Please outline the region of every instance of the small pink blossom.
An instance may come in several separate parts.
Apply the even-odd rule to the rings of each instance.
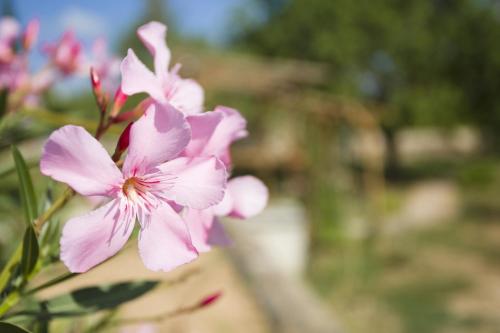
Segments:
[[[28,81],[29,76],[28,76],[26,59],[15,52],[15,43],[20,34],[21,28],[19,23],[14,18],[8,17],[4,17],[0,19],[0,89],[8,89],[9,91],[13,91],[23,85]]]
[[[159,103],[163,103],[168,102],[181,111],[187,114],[193,114],[203,112],[204,93],[202,88],[196,81],[189,79],[183,79],[178,75],[179,65],[174,66],[169,72],[168,68],[170,61],[171,55],[165,41],[166,37],[167,27],[159,22],[151,22],[140,27],[137,32],[139,37],[154,58],[154,73],[147,68],[137,57],[133,50],[129,48],[127,56],[123,60],[121,64],[122,84],[122,89],[125,94],[131,95],[143,92],[148,94]]]
[[[119,85],[120,65],[120,59],[109,53],[107,41],[103,38],[97,38],[92,47],[92,54],[86,66],[94,68],[102,83],[104,90],[110,92],[114,92]]]
[[[0,89],[8,89],[10,93],[19,91],[18,100],[25,105],[34,105],[38,104],[39,94],[49,86],[53,81],[53,76],[49,69],[43,70],[33,75],[29,72],[28,53],[36,41],[39,29],[39,23],[36,19],[30,21],[21,36],[19,23],[13,18],[5,17],[0,20]],[[15,45],[19,42],[24,46],[16,51]]]
[[[61,242],[61,258],[71,272],[84,272],[117,253],[124,245],[131,234],[136,217],[140,224],[139,251],[145,266],[152,270],[167,271],[197,258],[197,250],[193,245],[186,224],[169,203],[200,210],[207,209],[223,200],[226,178],[226,172],[223,164],[216,157],[179,157],[180,152],[184,150],[190,139],[190,129],[182,114],[169,105],[152,104],[141,118],[131,126],[128,150],[122,170],[118,169],[100,143],[81,127],[66,126],[54,132],[45,144],[41,160],[41,173],[67,184],[83,196],[102,196],[110,198],[108,203],[86,215],[70,219],[64,227]]]
[[[29,80],[29,74],[27,71],[27,67],[26,60],[22,57],[17,56],[13,56],[13,58],[9,60],[9,62],[0,62],[0,89],[7,89],[12,92],[22,86],[26,85]]]
[[[68,75],[73,73],[79,70],[82,63],[82,46],[72,31],[66,31],[57,43],[53,44],[49,44],[45,46],[45,51],[49,56],[52,62],[63,74]]]
[[[19,23],[14,18],[10,17],[4,17],[0,19],[0,62],[5,63],[11,62],[15,55],[14,47],[15,41],[19,36],[21,28]]]
[[[227,216],[243,219],[255,216],[265,208],[268,198],[268,190],[262,182],[253,176],[244,176],[231,179],[228,183],[224,198],[221,203],[216,206],[201,210],[186,208],[183,214],[184,219],[188,225],[193,242],[199,252],[206,252],[214,245],[224,246],[229,245],[230,241],[217,217]],[[246,121],[237,110],[219,105],[214,111],[191,115],[186,117],[191,129],[192,137],[188,145],[182,153],[183,156],[191,157],[200,156],[215,156],[225,163],[227,169],[231,168],[230,146],[233,142],[247,136]]]

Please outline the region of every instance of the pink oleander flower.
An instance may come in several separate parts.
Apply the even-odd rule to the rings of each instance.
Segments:
[[[38,38],[40,27],[40,23],[38,19],[34,19],[30,21],[29,21],[27,25],[23,34],[23,46],[25,50],[27,50],[31,49],[36,42]]]
[[[0,19],[0,89],[7,89],[12,92],[21,86],[26,84],[29,78],[26,58],[15,52],[15,45],[16,41],[20,35],[21,29],[20,25],[14,18],[8,17],[4,17]]]
[[[29,72],[28,53],[36,41],[38,36],[39,28],[39,21],[36,19],[30,21],[20,35],[20,26],[16,20],[7,17],[0,20],[0,89],[7,89],[11,92],[20,91],[18,98],[22,98],[22,104],[27,105],[33,105],[38,104],[39,94],[49,86],[53,81],[52,74],[47,70],[43,70],[33,75]],[[15,47],[16,42],[21,42],[23,47],[16,52]]]
[[[159,22],[151,22],[140,27],[137,32],[138,36],[154,58],[154,73],[149,70],[137,57],[133,50],[129,49],[127,55],[122,62],[121,66],[122,82],[122,89],[125,94],[131,95],[144,92],[150,95],[150,97],[160,103],[168,102],[179,110],[186,114],[191,114],[203,112],[204,91],[196,81],[189,79],[183,79],[178,75],[179,65],[174,66],[169,72],[168,68],[171,56],[170,51],[165,43],[167,27]]]
[[[255,216],[265,208],[268,198],[268,190],[262,182],[253,176],[243,176],[234,178],[229,181],[223,201],[216,206],[202,210],[186,208],[183,213],[184,219],[188,225],[193,243],[199,252],[206,252],[214,245],[224,246],[230,243],[217,217],[228,216],[243,219]],[[191,129],[192,135],[191,141],[181,155],[190,157],[199,156],[214,156],[224,162],[228,170],[231,166],[230,145],[235,141],[247,136],[246,121],[237,110],[219,105],[214,111],[193,115],[186,117]]]
[[[8,63],[4,63],[0,61],[0,89],[7,89],[12,92],[22,86],[26,85],[29,80],[29,75],[27,71],[27,66],[25,58],[14,55],[12,59]]]
[[[103,38],[97,38],[93,44],[92,49],[92,55],[87,64],[88,68],[93,67],[99,77],[105,91],[114,92],[119,85],[120,65],[120,59],[110,54],[108,48],[107,41]]]
[[[0,19],[0,62],[5,63],[11,62],[15,55],[14,46],[15,40],[19,37],[20,31],[20,24],[14,18],[10,17],[4,17]]]
[[[100,143],[81,127],[66,126],[52,133],[44,147],[40,167],[43,174],[65,183],[84,196],[101,196],[110,198],[108,203],[86,215],[70,219],[64,227],[61,239],[61,259],[72,272],[84,272],[117,253],[124,245],[131,234],[136,217],[140,224],[139,251],[145,266],[152,270],[167,271],[197,258],[197,249],[193,246],[186,224],[170,204],[196,209],[206,209],[218,203],[223,199],[227,176],[223,163],[214,157],[179,157],[180,152],[184,150],[190,139],[190,129],[182,114],[170,105],[153,104],[146,110],[145,114],[130,127],[128,152],[121,170],[116,166]]]
[[[65,75],[71,74],[79,70],[82,64],[82,45],[76,38],[75,34],[71,31],[66,31],[57,43],[45,45],[44,50],[49,56],[53,64]]]

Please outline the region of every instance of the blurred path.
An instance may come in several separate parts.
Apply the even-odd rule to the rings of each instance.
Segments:
[[[120,317],[130,319],[150,317],[168,312],[174,311],[180,307],[195,304],[206,296],[221,290],[223,294],[219,300],[210,306],[188,315],[182,315],[154,324],[155,332],[198,333],[223,333],[227,332],[258,333],[270,332],[265,317],[226,256],[219,249],[206,254],[202,254],[199,260],[168,273],[156,273],[147,270],[141,263],[134,240],[126,250],[114,258],[90,272],[50,289],[43,293],[42,297],[48,297],[63,293],[73,289],[91,285],[130,280],[151,279],[159,279],[165,281],[174,281],[189,272],[194,271],[184,282],[172,285],[162,284],[154,291],[122,307],[119,312]],[[127,332],[135,333],[141,325],[135,325],[127,328]],[[121,331],[116,329],[109,332]]]
[[[306,214],[302,205],[297,201],[290,198],[275,198],[261,214],[246,221],[226,221],[225,225],[234,241],[235,246],[228,248],[235,265],[241,271],[268,317],[272,326],[272,332],[287,333],[339,333],[344,331],[331,308],[324,304],[304,279],[308,254],[308,228]]]

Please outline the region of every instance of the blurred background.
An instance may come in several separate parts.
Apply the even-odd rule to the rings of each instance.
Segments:
[[[271,202],[264,213],[251,221],[225,221],[236,243],[231,248],[202,257],[213,282],[227,287],[220,305],[214,304],[213,315],[178,320],[169,330],[177,332],[293,332],[331,332],[334,326],[343,332],[500,332],[500,134],[500,0],[383,0],[359,1],[343,0],[260,0],[38,1],[3,1],[2,15],[13,15],[24,23],[37,16],[41,23],[41,43],[56,39],[66,29],[72,29],[89,48],[95,38],[106,37],[114,53],[122,59],[130,47],[149,65],[150,57],[134,33],[137,27],[153,19],[168,24],[168,42],[174,61],[182,63],[181,75],[197,79],[205,87],[207,111],[221,104],[236,108],[247,118],[250,137],[234,145],[235,175],[252,173],[264,180],[271,190]],[[8,147],[13,142],[22,142],[23,152],[32,151],[33,174],[38,173],[36,164],[41,144],[50,131],[74,117],[92,122],[98,117],[87,77],[60,85],[44,98],[48,109],[58,112],[61,118],[33,122],[9,131],[0,143],[0,253],[4,261],[22,232],[22,216],[11,208],[19,204],[15,175],[6,171],[11,164]],[[42,56],[33,53],[32,63],[35,68],[42,63]],[[175,296],[164,295],[175,304]],[[38,184],[48,182],[37,176]]]

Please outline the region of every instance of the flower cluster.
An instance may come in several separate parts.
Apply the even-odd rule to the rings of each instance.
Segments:
[[[202,252],[207,251],[214,245],[226,245],[229,240],[217,218],[223,216],[246,218],[256,215],[265,207],[268,197],[268,190],[261,181],[252,176],[230,178],[232,166],[229,148],[233,142],[247,136],[246,121],[235,109],[219,106],[212,111],[204,112],[204,91],[195,80],[181,78],[178,64],[169,69],[171,55],[166,43],[166,26],[155,21],[138,28],[138,36],[154,59],[154,71],[149,70],[137,57],[131,49],[120,65],[122,81],[114,102],[126,95],[147,93],[148,97],[140,103],[141,115],[126,128],[119,140],[116,151],[112,159],[98,140],[81,127],[68,125],[53,132],[44,147],[40,165],[42,173],[68,185],[83,196],[108,198],[106,203],[88,214],[70,219],[64,227],[61,239],[61,258],[71,272],[85,272],[117,253],[128,240],[137,221],[140,228],[138,244],[141,258],[148,269],[167,271],[193,260]],[[69,37],[64,36],[66,46],[52,49],[54,62],[68,71],[73,69],[76,50]],[[111,114],[116,120],[123,102],[118,108],[113,107]],[[96,89],[99,82],[97,74],[92,80]],[[126,155],[119,163],[115,163],[125,151]]]
[[[39,28],[39,24],[37,20],[31,20],[23,32],[20,25],[14,18],[8,17],[4,17],[0,19],[0,90],[7,91],[11,93],[17,92],[19,96],[17,98],[23,101],[32,101],[40,91],[44,90],[48,84],[45,73],[41,72],[34,76],[29,76],[28,59],[29,53],[37,39]]]
[[[84,55],[82,44],[71,31],[66,31],[58,41],[53,43],[46,43],[41,47],[47,58],[47,63],[35,73],[30,72],[29,56],[37,41],[40,27],[38,19],[31,20],[23,30],[20,23],[12,17],[1,17],[0,22],[0,91],[8,92],[10,102],[8,111],[15,111],[25,105],[31,106],[39,104],[39,96],[48,89],[59,79],[74,75],[87,74],[91,66],[95,68],[108,87],[115,85],[116,79],[119,75],[119,60],[107,54],[105,41],[101,38],[95,41],[91,56]]]

